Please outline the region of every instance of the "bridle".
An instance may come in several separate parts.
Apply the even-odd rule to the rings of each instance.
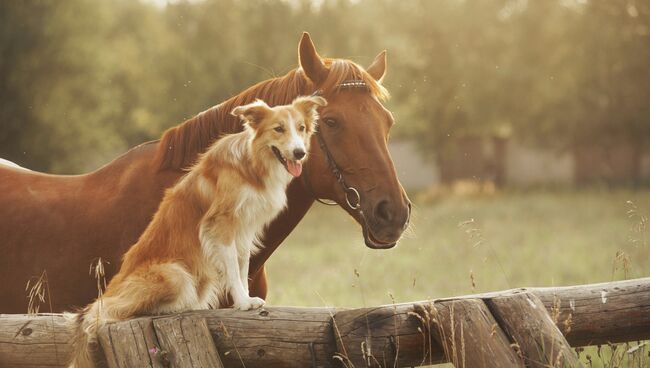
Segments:
[[[362,217],[363,213],[361,209],[361,198],[358,190],[352,186],[347,184],[339,167],[333,157],[322,135],[317,127],[314,133],[317,139],[322,152],[324,152],[330,170],[341,187],[345,195],[345,199],[346,203],[351,210],[359,212]],[[323,204],[332,206],[337,204],[336,202],[324,200],[316,196],[309,181],[305,179],[309,190],[316,201]],[[351,198],[355,198],[352,201]]]
[[[339,167],[332,155],[320,131],[320,122],[319,120],[314,134],[325,157],[329,168],[344,192],[346,203],[351,211],[357,211],[360,217],[365,221],[365,217],[361,208],[361,197],[359,191],[355,188],[347,184]],[[309,176],[307,171],[302,177],[306,188],[309,193],[317,202],[330,206],[336,206],[338,203],[320,198],[316,195],[310,181],[307,179]],[[347,80],[339,84],[336,88],[345,89],[359,88],[369,90],[366,82],[362,80]],[[322,95],[322,90],[317,90],[311,95],[316,96]]]
[[[339,166],[335,160],[323,136],[320,131],[320,120],[314,133],[323,154],[324,153],[329,169],[344,192],[345,200],[346,204],[351,211],[356,212],[359,217],[362,228],[364,238],[368,247],[378,249],[383,248],[376,244],[374,240],[370,240],[370,235],[367,221],[364,213],[361,207],[361,199],[360,192],[354,187],[347,183]],[[320,198],[315,193],[309,179],[308,167],[307,165],[301,178],[308,193],[318,202],[330,206],[338,205],[338,203]],[[368,90],[366,82],[362,80],[350,80],[340,83],[337,87],[340,89],[347,89],[360,88]],[[322,90],[318,90],[311,94],[315,96],[322,95]],[[372,241],[372,245],[368,243],[368,240]],[[409,219],[410,217],[410,204],[409,206]]]

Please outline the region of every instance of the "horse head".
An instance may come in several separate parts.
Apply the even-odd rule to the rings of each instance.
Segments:
[[[310,157],[302,181],[307,191],[317,199],[326,199],[334,201],[347,211],[362,227],[366,246],[375,249],[385,249],[394,247],[409,223],[411,205],[406,193],[399,181],[387,146],[390,129],[394,123],[393,115],[381,104],[389,95],[381,84],[386,72],[386,51],[381,52],[366,69],[348,60],[338,59],[325,59],[319,56],[309,35],[304,33],[299,45],[299,57],[300,69],[313,85],[313,89],[328,100],[328,106],[320,108],[320,119],[317,133],[312,138]]]

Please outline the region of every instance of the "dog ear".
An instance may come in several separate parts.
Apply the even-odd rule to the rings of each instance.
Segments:
[[[272,111],[270,107],[263,101],[258,99],[254,102],[249,104],[237,107],[232,110],[231,114],[239,117],[248,123],[250,126],[255,127],[265,119]]]
[[[318,96],[302,96],[297,98],[292,102],[292,106],[300,111],[305,117],[305,123],[307,124],[309,132],[314,133],[318,118],[317,108],[322,107],[327,105],[327,101],[325,98]]]
[[[292,105],[303,113],[304,115],[309,116],[316,112],[316,109],[319,107],[327,106],[327,100],[320,96],[300,96],[293,100]]]

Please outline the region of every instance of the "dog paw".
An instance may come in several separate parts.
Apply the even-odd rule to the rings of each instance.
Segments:
[[[256,309],[261,307],[265,304],[265,300],[262,299],[257,297],[251,297],[253,298],[248,298],[244,300],[239,303],[234,303],[236,304],[232,307],[235,309],[247,311],[246,310]]]

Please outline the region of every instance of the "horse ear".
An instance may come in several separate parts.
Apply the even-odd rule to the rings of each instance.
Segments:
[[[375,80],[381,83],[385,75],[387,66],[387,54],[386,50],[379,53],[371,64],[366,70]]]
[[[299,64],[305,74],[312,82],[316,84],[322,81],[326,74],[326,68],[321,58],[318,54],[308,32],[304,32],[299,43]]]
[[[246,121],[251,127],[255,127],[261,123],[272,111],[270,107],[263,101],[259,99],[252,103],[234,108],[231,113],[233,116],[237,116]]]

